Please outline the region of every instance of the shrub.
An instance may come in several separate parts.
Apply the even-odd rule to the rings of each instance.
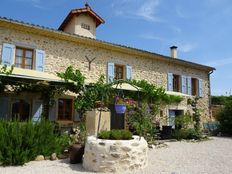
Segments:
[[[103,139],[110,139],[111,131],[102,131],[98,134],[98,138]]]
[[[202,135],[198,133],[195,129],[190,128],[188,129],[183,129],[175,130],[172,136],[174,136],[172,137],[178,140],[187,139],[193,139],[198,140],[202,138],[201,136]]]
[[[132,133],[130,131],[126,130],[112,130],[110,131],[102,131],[98,134],[98,138],[103,139],[119,140],[128,140],[132,139]]]
[[[177,117],[175,117],[175,124],[176,128],[180,129],[182,128],[186,129],[191,125],[193,124],[192,115],[188,113],[184,114],[186,115],[181,115]]]
[[[212,96],[211,99],[211,103],[214,105],[224,105],[225,104],[227,100],[231,98],[231,96]]]
[[[125,140],[132,139],[133,134],[129,131],[125,130],[121,130],[122,139]]]
[[[58,154],[62,152],[63,148],[68,145],[69,139],[67,135],[58,135],[54,133],[54,124],[50,122],[43,120],[39,123],[25,122],[19,122],[18,120],[10,121],[5,121],[1,120],[0,123],[0,163],[3,165],[21,165],[34,159],[38,155],[50,156],[54,152]]]
[[[140,136],[144,136],[146,139],[147,134],[153,131],[152,119],[151,115],[147,112],[145,106],[141,106],[143,107],[135,108],[137,109],[133,112],[131,114],[129,117],[129,123],[132,129],[136,130],[135,131],[134,133],[138,134]]]
[[[219,121],[220,125],[220,130],[224,133],[230,135],[232,135],[232,97],[231,97],[226,101],[225,106],[222,111],[218,114],[217,119]]]

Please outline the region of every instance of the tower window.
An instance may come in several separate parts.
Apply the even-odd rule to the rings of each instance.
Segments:
[[[90,30],[90,26],[86,24],[82,23],[81,26],[81,28],[88,30]]]

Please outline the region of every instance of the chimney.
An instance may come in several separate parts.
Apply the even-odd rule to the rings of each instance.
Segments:
[[[177,58],[177,48],[179,47],[175,46],[171,46],[170,49],[170,51],[171,55],[169,55],[173,58]]]
[[[87,9],[90,9],[90,7],[88,3],[86,1],[85,6]]]

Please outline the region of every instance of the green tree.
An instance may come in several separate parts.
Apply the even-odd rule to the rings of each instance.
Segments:
[[[225,106],[219,114],[218,113],[217,120],[218,120],[220,124],[220,128],[222,132],[227,134],[232,135],[232,97],[230,97],[226,100],[225,105]]]

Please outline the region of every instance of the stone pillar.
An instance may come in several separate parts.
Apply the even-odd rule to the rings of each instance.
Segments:
[[[97,136],[98,124],[100,115],[100,111],[96,109],[94,109],[94,110],[86,112],[86,123],[87,135],[92,135]],[[111,119],[110,118],[110,112],[102,111],[101,110],[101,115],[99,131],[104,130],[110,130]]]

